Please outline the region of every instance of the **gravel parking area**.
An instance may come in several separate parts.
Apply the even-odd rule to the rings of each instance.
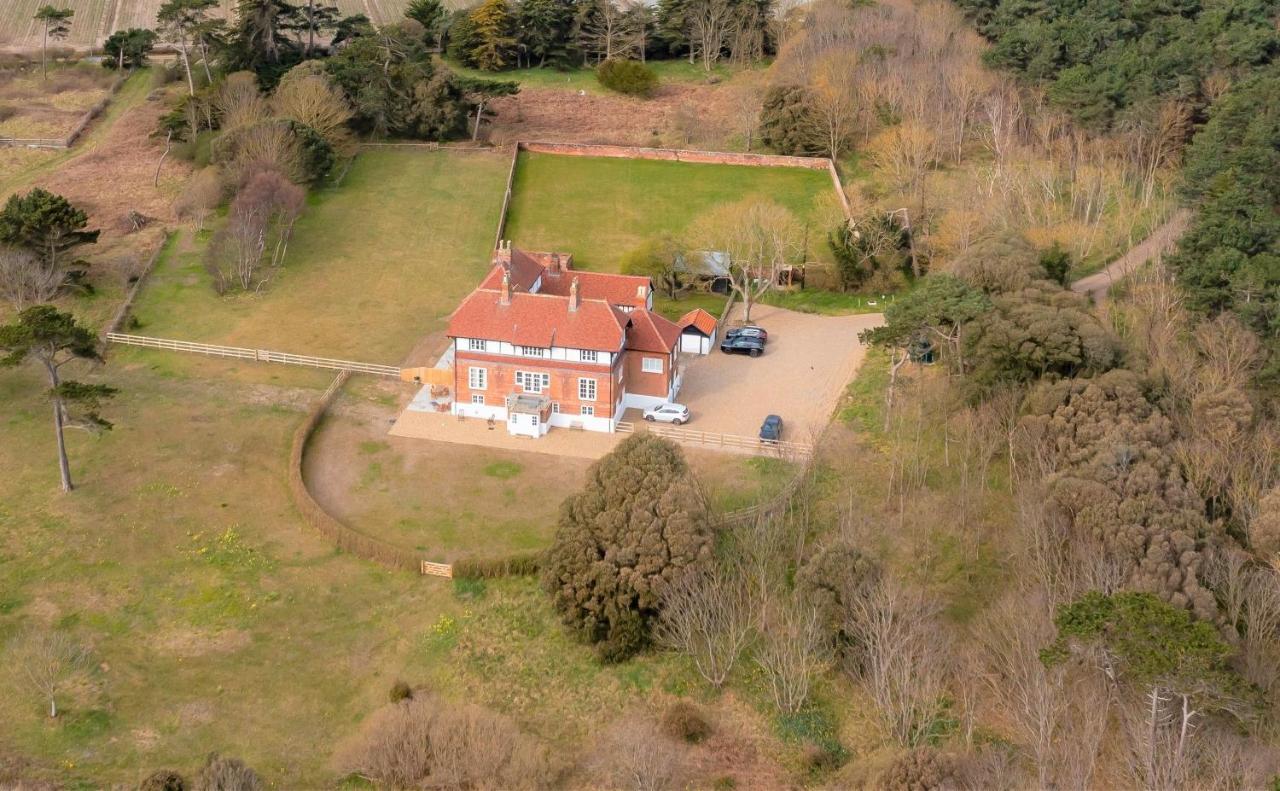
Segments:
[[[857,340],[860,331],[882,324],[883,315],[823,316],[796,312],[769,306],[754,306],[752,323],[763,327],[770,333],[765,353],[756,359],[743,354],[725,354],[716,349],[706,356],[685,355],[686,372],[678,400],[691,408],[690,429],[754,437],[767,414],[778,414],[784,419],[784,439],[800,442],[811,442],[830,419],[840,396],[865,356],[865,347]],[[624,419],[641,421],[639,412],[631,409]],[[735,309],[734,323],[741,323],[740,307]]]

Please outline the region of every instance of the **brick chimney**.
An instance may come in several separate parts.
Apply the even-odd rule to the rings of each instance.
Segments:
[[[509,271],[504,271],[502,279],[499,301],[499,305],[510,305],[512,295]]]
[[[558,276],[562,272],[561,259],[559,253],[552,253],[549,267],[548,268],[549,273],[554,276]]]
[[[570,287],[568,302],[568,309],[571,313],[577,311],[580,305],[579,286],[578,278],[574,277]]]
[[[494,253],[493,262],[494,265],[501,265],[508,269],[511,264],[511,245],[510,241],[499,240],[498,245]]]

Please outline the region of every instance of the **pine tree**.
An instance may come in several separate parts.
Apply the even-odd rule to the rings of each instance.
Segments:
[[[471,13],[470,17],[478,43],[471,51],[471,59],[477,68],[488,71],[498,71],[511,66],[516,48],[516,40],[513,34],[514,28],[514,19],[506,0],[487,0]]]

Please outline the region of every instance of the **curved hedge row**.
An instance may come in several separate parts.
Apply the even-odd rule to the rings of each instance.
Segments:
[[[305,451],[321,419],[349,376],[349,372],[342,371],[322,396],[312,407],[305,420],[295,432],[292,443],[289,473],[289,487],[295,505],[309,524],[332,541],[340,548],[358,557],[398,569],[420,572],[420,558],[412,552],[358,531],[344,524],[326,512],[314,499],[307,488],[303,476],[302,467]]]

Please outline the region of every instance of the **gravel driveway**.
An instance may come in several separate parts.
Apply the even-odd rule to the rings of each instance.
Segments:
[[[776,413],[784,419],[786,440],[809,442],[826,425],[841,395],[865,356],[865,347],[857,340],[860,331],[883,323],[882,314],[847,316],[820,316],[760,305],[753,307],[753,322],[769,331],[769,339],[764,355],[754,359],[744,354],[723,354],[716,348],[707,356],[683,355],[687,368],[678,400],[690,407],[692,414],[689,429],[755,437],[765,416]],[[624,419],[636,421],[642,419],[638,411],[631,409]],[[741,313],[738,307],[731,325],[740,321]]]

